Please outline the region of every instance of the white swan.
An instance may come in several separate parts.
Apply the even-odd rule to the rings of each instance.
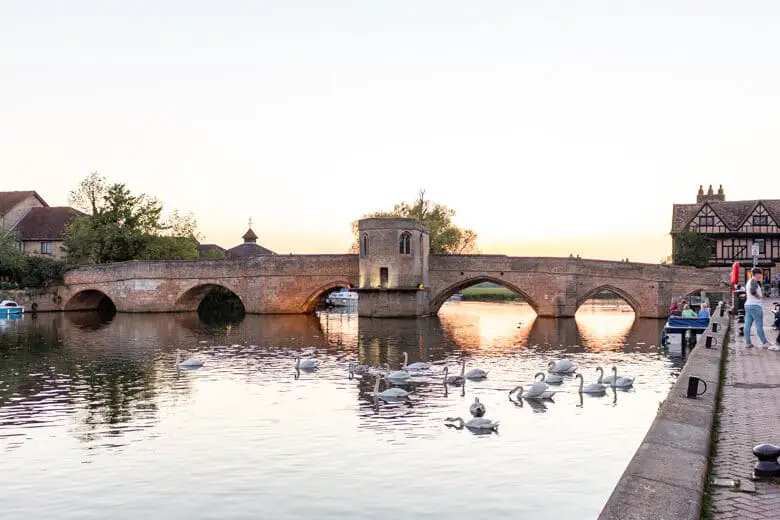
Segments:
[[[371,374],[371,370],[368,366],[362,365],[352,362],[350,362],[348,367],[349,373],[350,378],[357,376],[358,377],[362,377],[367,376]]]
[[[177,350],[176,366],[182,368],[197,368],[202,367],[204,363],[201,359],[195,358],[191,358],[184,361],[181,360],[181,353]]]
[[[574,377],[579,380],[579,385],[578,394],[604,395],[605,394],[607,386],[599,383],[594,383],[584,386],[584,379],[582,374],[578,374]]]
[[[474,368],[465,373],[464,376],[466,379],[475,380],[479,380],[487,378],[488,372],[478,368]],[[465,371],[465,360],[463,365]]]
[[[412,363],[410,366],[408,363],[408,352],[403,352],[404,359],[404,363],[402,369],[408,371],[423,371],[431,369],[431,363],[419,362]]]
[[[634,381],[634,377],[619,377],[617,374],[617,367],[613,365],[612,370],[614,378],[610,386],[614,388],[629,388],[633,385]]]
[[[602,384],[611,385],[614,379],[614,375],[610,375],[606,376],[603,375],[603,368],[601,367],[597,367],[596,371],[599,373],[599,377],[597,381],[597,383]]]
[[[570,374],[576,372],[576,367],[571,360],[563,359],[564,360],[552,361],[548,363],[548,372],[552,373],[561,374]]]
[[[534,377],[535,378],[541,376],[541,382],[552,384],[561,384],[564,380],[563,376],[555,374],[546,375],[542,372],[538,372]]]
[[[513,393],[517,392],[519,397],[526,399],[550,399],[558,392],[552,391],[544,390],[538,393],[534,392],[524,392],[523,386],[517,386],[509,392],[510,399]]]
[[[459,423],[458,427],[454,425],[448,425],[461,430],[464,426],[470,430],[485,431],[497,431],[499,423],[498,421],[494,422],[483,417],[475,418],[465,421],[460,417],[454,418],[447,418],[445,422],[450,422]]]
[[[443,372],[444,383],[456,386],[464,385],[465,379],[462,371],[460,375],[454,375],[450,376],[449,371],[446,365]]]
[[[374,397],[384,400],[395,400],[404,399],[409,396],[409,392],[399,388],[393,387],[380,392],[379,393],[379,389],[381,377],[377,377],[374,390]]]
[[[411,377],[410,373],[404,370],[397,370],[399,371],[394,371],[384,376],[387,379],[391,382],[397,384],[403,384],[409,381]]]
[[[300,370],[312,370],[318,368],[318,361],[315,359],[302,359],[299,357],[295,357],[296,362],[295,367]]]
[[[485,405],[480,402],[478,398],[475,397],[474,403],[470,407],[470,412],[474,417],[478,418],[483,417],[486,411]]]

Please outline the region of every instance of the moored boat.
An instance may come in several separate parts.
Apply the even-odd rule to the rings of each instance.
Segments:
[[[330,304],[336,306],[345,306],[356,305],[358,300],[358,293],[347,288],[343,288],[339,291],[333,293],[328,296],[326,301]]]
[[[21,315],[24,313],[24,307],[19,305],[15,301],[9,300],[4,300],[0,302],[0,318],[5,318],[5,317]]]

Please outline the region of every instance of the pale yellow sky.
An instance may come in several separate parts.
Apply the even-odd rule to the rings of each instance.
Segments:
[[[693,202],[699,185],[724,183],[727,199],[779,198],[777,143],[780,139],[780,53],[776,29],[780,16],[777,3],[684,2],[661,1],[630,6],[611,2],[418,1],[376,2],[315,1],[193,3],[174,0],[143,5],[77,0],[41,8],[20,0],[0,4],[0,60],[0,190],[37,189],[50,204],[65,204],[68,191],[93,169],[163,200],[168,208],[195,212],[207,241],[229,247],[238,243],[251,215],[262,244],[280,253],[344,252],[349,246],[351,219],[414,197],[419,188],[458,211],[457,223],[479,232],[482,252],[521,255],[568,255],[656,262],[670,253],[669,232],[672,202]]]

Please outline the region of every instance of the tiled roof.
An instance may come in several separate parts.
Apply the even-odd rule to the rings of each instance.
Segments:
[[[34,191],[9,191],[7,192],[0,192],[0,215],[3,215],[9,211],[14,207],[29,197],[34,196],[45,206],[49,205]]]
[[[199,253],[199,257],[203,258],[210,253],[215,252],[220,253],[227,256],[227,251],[222,247],[218,245],[214,244],[199,244],[197,247]]]
[[[245,258],[268,255],[274,255],[275,253],[255,243],[244,243],[228,250],[228,254],[230,258]]]
[[[16,226],[12,230],[18,233],[21,240],[62,240],[62,236],[71,220],[77,216],[84,215],[80,212],[70,207],[36,207],[30,209]]]
[[[675,234],[684,231],[691,221],[705,204],[709,205],[717,216],[723,221],[724,225],[732,231],[737,231],[751,214],[759,203],[763,205],[774,220],[780,225],[780,200],[751,200],[747,201],[733,201],[729,202],[717,201],[711,201],[694,204],[677,204],[673,205],[672,227],[671,232]]]

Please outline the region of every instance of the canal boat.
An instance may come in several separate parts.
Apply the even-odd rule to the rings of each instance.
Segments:
[[[663,347],[680,349],[686,339],[691,344],[695,343],[696,337],[704,332],[708,327],[710,322],[710,318],[686,318],[675,316],[670,316],[662,331],[660,343]]]
[[[358,293],[347,288],[343,288],[339,291],[335,292],[328,296],[326,300],[328,304],[335,306],[349,306],[356,305],[358,300]]]
[[[13,316],[21,316],[24,312],[24,307],[19,305],[15,301],[9,300],[4,300],[0,302],[0,318],[7,318]]]

